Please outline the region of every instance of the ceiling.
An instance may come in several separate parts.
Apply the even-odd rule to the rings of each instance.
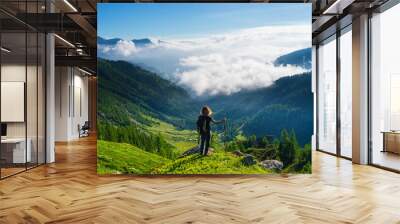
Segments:
[[[29,42],[35,41],[31,40],[37,33],[52,32],[56,33],[55,43],[56,65],[63,65],[78,66],[91,72],[96,74],[96,39],[97,21],[96,8],[97,0],[12,0],[1,0],[0,5],[0,22],[2,33],[2,45],[12,50],[8,55],[9,60],[19,58],[23,55],[27,55],[27,59],[32,58],[37,48],[34,44]],[[27,37],[28,45],[25,44],[25,32],[28,33]],[[25,45],[27,47],[25,53]],[[34,35],[29,34],[34,33]]]
[[[335,33],[339,30],[347,26],[352,23],[353,17],[356,17],[363,13],[367,13],[373,11],[391,0],[313,0],[313,21],[312,28],[313,44],[316,44],[327,38]]]

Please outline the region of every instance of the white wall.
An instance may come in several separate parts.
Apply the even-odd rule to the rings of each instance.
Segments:
[[[55,141],[64,141],[68,140],[69,126],[68,120],[69,114],[68,107],[69,109],[69,103],[68,105],[69,97],[68,95],[70,82],[69,68],[65,67],[56,67],[55,70],[55,128]]]
[[[19,64],[5,64],[1,66],[1,75],[2,73],[1,82],[22,82],[26,83],[26,71],[27,73],[29,87],[35,87],[33,88],[27,88],[27,107],[31,107],[27,109],[27,118],[29,123],[28,126],[29,132],[30,128],[36,130],[36,121],[37,117],[36,113],[31,112],[34,110],[36,112],[37,103],[36,100],[36,81],[30,76],[34,75],[36,77],[36,66],[27,66]],[[9,137],[25,137],[25,122],[7,122],[7,133]],[[2,108],[2,110],[6,110],[8,108]],[[28,137],[30,137],[29,134],[28,132]]]
[[[78,126],[78,124],[82,126],[85,122],[86,121],[88,121],[88,77],[86,76],[82,76],[82,72],[77,75],[76,74],[77,69],[75,72],[73,85],[74,87],[74,93],[73,91],[74,96],[72,96],[74,100],[73,105],[75,106],[72,108],[72,114],[71,127],[72,125],[71,135],[75,138],[79,137]]]
[[[85,121],[88,121],[88,78],[81,72],[78,69],[70,67],[56,67],[56,80],[55,84],[56,88],[55,95],[55,141],[70,141],[79,138],[78,125],[83,125]]]
[[[23,65],[17,64],[6,64],[1,66],[1,81],[5,82],[10,81],[12,81],[25,82],[26,68],[24,63]],[[25,137],[25,122],[7,122],[7,137]],[[6,108],[1,108],[2,110],[6,110]],[[28,66],[28,70],[30,69]]]

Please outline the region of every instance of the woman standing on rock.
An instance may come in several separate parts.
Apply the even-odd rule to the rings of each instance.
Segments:
[[[212,112],[211,108],[207,106],[203,106],[197,121],[197,128],[198,132],[200,135],[200,153],[205,156],[208,154],[208,150],[210,145],[211,135],[211,130],[210,123],[217,124],[225,123],[226,119],[226,118],[222,119],[224,120],[216,121],[211,117],[212,113]]]

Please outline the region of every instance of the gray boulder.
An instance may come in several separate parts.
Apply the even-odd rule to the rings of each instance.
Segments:
[[[242,164],[245,164],[243,165],[248,166],[256,164],[256,162],[253,156],[249,154],[246,154],[241,160]]]
[[[283,163],[281,161],[275,160],[265,160],[259,163],[265,168],[268,169],[273,169],[282,170],[283,166]]]
[[[234,155],[239,157],[244,155],[240,150],[236,150],[231,153],[234,154]]]

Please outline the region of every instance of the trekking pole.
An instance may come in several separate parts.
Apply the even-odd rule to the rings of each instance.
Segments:
[[[227,126],[226,128],[227,124],[227,120],[225,116],[224,125],[224,149],[226,152],[226,147],[227,133]]]

